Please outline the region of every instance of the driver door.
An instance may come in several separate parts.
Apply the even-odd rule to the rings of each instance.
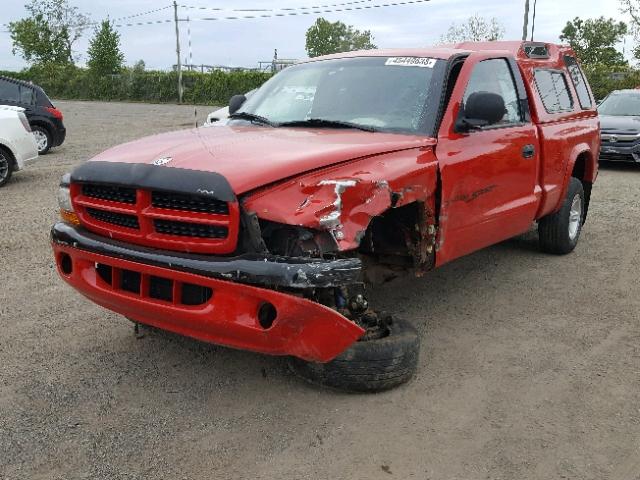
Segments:
[[[436,264],[440,265],[461,256],[527,231],[535,217],[540,191],[536,181],[538,165],[538,148],[537,130],[530,120],[527,97],[520,71],[513,59],[480,53],[471,55],[464,63],[441,124],[436,152],[440,166],[442,193]],[[504,117],[496,124],[465,132],[459,131],[456,124],[465,101],[472,93],[482,91],[500,94],[505,101],[506,111]]]

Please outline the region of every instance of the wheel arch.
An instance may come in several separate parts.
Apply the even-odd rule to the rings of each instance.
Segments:
[[[561,199],[565,197],[570,177],[579,179],[582,183],[585,197],[585,206],[583,220],[586,221],[590,201],[592,186],[596,175],[597,169],[596,160],[590,148],[586,144],[576,146],[572,152],[565,176],[564,189]]]
[[[52,124],[46,120],[45,120],[41,118],[35,118],[37,119],[30,120],[29,123],[31,127],[37,126],[46,129],[50,136],[53,138],[53,132],[54,128]]]
[[[17,163],[15,154],[9,146],[4,143],[0,142],[0,150],[8,155],[10,160],[11,161],[14,168],[18,167],[17,166]]]

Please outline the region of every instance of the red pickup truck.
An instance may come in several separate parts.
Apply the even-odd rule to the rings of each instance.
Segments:
[[[58,194],[62,220],[52,227],[52,244],[60,276],[89,299],[136,322],[213,343],[275,355],[288,355],[294,371],[310,381],[348,390],[377,391],[406,382],[416,370],[420,338],[409,322],[370,308],[366,288],[407,272],[417,276],[476,250],[526,232],[537,221],[541,251],[565,255],[575,248],[585,221],[599,153],[599,122],[592,94],[573,53],[567,48],[545,43],[495,42],[460,44],[438,48],[352,52],[311,59],[291,67],[272,77],[249,99],[237,95],[230,100],[230,120],[226,126],[193,129],[152,136],[107,150],[63,177]]]

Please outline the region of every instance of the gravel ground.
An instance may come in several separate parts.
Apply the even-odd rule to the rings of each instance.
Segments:
[[[109,146],[155,132],[187,127],[193,123],[193,107],[112,103],[58,102],[69,131],[67,142],[26,171],[18,173],[0,193],[0,287],[0,479],[150,478],[185,479],[225,478],[234,479],[513,479],[640,479],[640,253],[638,247],[640,232],[640,167],[603,166],[593,194],[590,217],[576,252],[564,258],[540,254],[532,233],[460,259],[418,280],[402,280],[378,292],[377,304],[411,319],[421,332],[422,354],[418,376],[406,386],[378,395],[350,395],[313,388],[289,374],[282,359],[209,345],[156,331],[137,341],[128,321],[89,302],[57,278],[48,242],[48,228],[56,219],[55,191],[60,174]],[[198,107],[200,118],[212,107]]]

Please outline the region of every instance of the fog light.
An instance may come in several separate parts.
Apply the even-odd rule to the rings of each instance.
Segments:
[[[277,312],[276,308],[272,304],[268,302],[263,302],[259,308],[258,313],[258,317],[259,323],[262,328],[266,329],[270,328],[273,324],[277,316]]]
[[[73,266],[71,258],[67,253],[62,252],[59,256],[59,264],[61,272],[67,276],[71,274],[73,270]]]

